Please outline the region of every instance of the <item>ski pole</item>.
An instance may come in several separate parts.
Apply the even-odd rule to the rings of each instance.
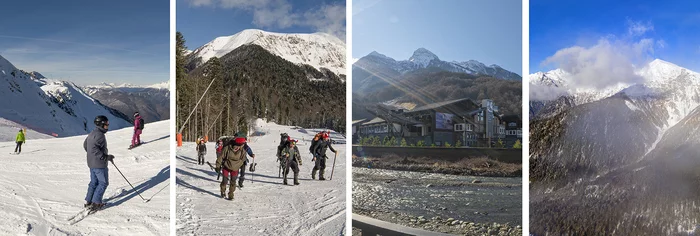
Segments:
[[[332,179],[335,165],[335,163],[337,156],[338,152],[335,152],[334,160],[333,163],[332,170],[330,178],[331,181]]]
[[[141,195],[128,180],[123,174],[112,160],[109,161],[113,164],[113,165],[118,171],[120,174],[132,188],[132,190],[133,190],[141,197],[144,202],[147,202],[151,200],[149,198],[148,200],[142,197]]]

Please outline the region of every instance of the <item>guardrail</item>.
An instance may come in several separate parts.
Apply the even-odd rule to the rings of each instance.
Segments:
[[[371,236],[380,235],[384,236],[403,235],[414,235],[437,236],[446,236],[451,234],[435,232],[412,228],[379,220],[369,217],[356,214],[352,214],[352,227],[360,229],[363,236]]]

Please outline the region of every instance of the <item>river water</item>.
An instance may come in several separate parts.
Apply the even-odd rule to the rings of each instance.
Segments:
[[[353,177],[352,186],[353,202],[353,208],[371,211],[399,212],[416,216],[423,216],[428,219],[437,216],[478,223],[494,223],[516,225],[522,225],[522,178],[483,177],[436,174],[416,172],[361,168],[352,167]],[[471,183],[477,179],[482,183]]]

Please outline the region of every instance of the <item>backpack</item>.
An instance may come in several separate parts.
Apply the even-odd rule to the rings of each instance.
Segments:
[[[311,142],[311,143],[309,151],[312,153],[313,153],[313,150],[318,142],[319,142],[320,139],[321,141],[322,133],[319,133],[315,135],[315,136]]]
[[[137,127],[141,130],[145,129],[144,128],[144,120],[141,118],[139,118],[139,127]]]

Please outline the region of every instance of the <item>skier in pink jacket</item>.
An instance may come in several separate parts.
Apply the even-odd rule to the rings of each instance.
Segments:
[[[134,134],[133,134],[131,146],[128,148],[133,148],[142,144],[140,140],[140,136],[144,127],[144,121],[141,117],[138,112],[135,112],[134,115]]]

